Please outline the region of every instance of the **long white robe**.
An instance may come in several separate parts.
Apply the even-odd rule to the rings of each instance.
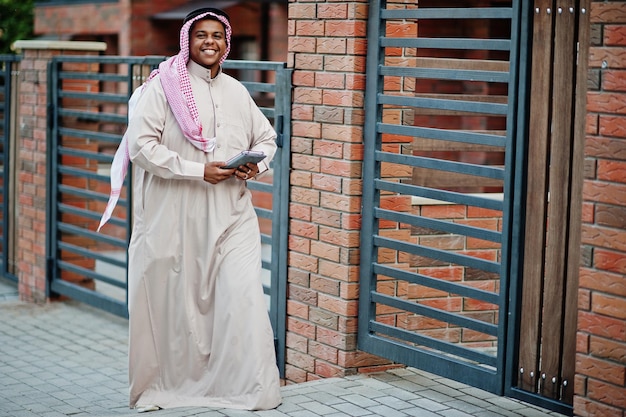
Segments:
[[[190,61],[188,70],[205,137],[217,136],[216,150],[205,154],[185,139],[168,105],[158,76],[149,82],[138,101],[128,126],[129,152],[134,165],[133,202],[133,226],[129,251],[129,358],[130,406],[155,405],[164,408],[187,406],[222,407],[254,410],[275,408],[281,401],[279,376],[276,361],[272,332],[261,282],[261,248],[259,228],[250,193],[244,182],[233,177],[216,185],[203,181],[205,161],[224,161],[244,149],[263,150],[268,156],[267,165],[276,151],[275,132],[241,83],[223,73],[212,79],[208,70]]]

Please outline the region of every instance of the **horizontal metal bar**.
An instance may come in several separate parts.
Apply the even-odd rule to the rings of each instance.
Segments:
[[[379,133],[386,133],[411,137],[435,139],[454,142],[492,146],[497,147],[505,147],[506,143],[506,137],[492,134],[476,133],[465,131],[446,129],[429,128],[425,127],[399,125],[384,123],[377,123],[377,129]]]
[[[73,214],[96,220],[100,220],[103,212],[95,212],[79,208],[75,206],[60,203],[56,205],[59,212]],[[126,228],[129,222],[125,219],[119,219],[115,217],[111,217],[108,222],[110,224]],[[126,201],[125,199],[120,206],[126,206]],[[127,245],[122,245],[123,248]],[[112,243],[109,240],[108,243]],[[102,239],[96,239],[99,240],[104,240]],[[121,246],[116,244],[114,245]]]
[[[417,38],[396,38],[384,37],[380,39],[380,47],[410,48],[447,49],[493,51],[509,51],[511,47],[511,40],[501,39],[480,39],[458,38],[427,38],[423,37]]]
[[[495,179],[504,179],[504,169],[499,167],[479,165],[425,157],[421,156],[406,155],[379,151],[375,154],[377,161],[406,165],[414,167],[419,167],[449,172],[459,173],[469,175]]]
[[[77,72],[61,71],[59,74],[59,80],[84,80],[95,81],[118,82],[128,82],[128,75],[124,74],[103,73],[95,72]]]
[[[462,100],[442,99],[400,96],[381,94],[377,94],[378,104],[387,104],[410,107],[447,110],[452,110],[470,113],[490,114],[499,115],[506,115],[509,107],[505,104]]]
[[[113,94],[112,93],[98,92],[89,93],[68,91],[60,91],[58,95],[61,98],[69,98],[87,100],[99,102],[113,103],[124,104],[128,103],[129,99],[127,95]]]
[[[127,262],[114,258],[103,255],[102,252],[92,251],[86,249],[63,241],[59,241],[58,244],[60,250],[78,254],[86,258],[99,260],[106,263],[122,268],[127,268]]]
[[[60,193],[83,197],[91,200],[108,201],[109,195],[75,187],[60,184],[57,188]],[[117,205],[120,206],[127,206],[127,200],[123,198],[119,198]],[[126,185],[128,181],[128,177],[126,177],[124,183]],[[110,177],[106,177],[110,181]]]
[[[77,129],[64,127],[59,127],[58,131],[61,136],[65,136],[88,139],[92,139],[114,144],[118,145],[122,139],[122,135],[114,134],[103,132],[97,132],[86,130]]]
[[[269,270],[271,271],[271,262],[269,261],[262,260],[262,269]]]
[[[242,81],[241,83],[251,92],[263,92],[274,93],[276,90],[276,86],[275,84],[256,82]]]
[[[261,218],[271,219],[273,218],[272,211],[267,209],[256,207],[255,208],[255,212],[256,212],[258,217]]]
[[[574,415],[573,410],[573,405],[568,404],[556,399],[550,398],[543,395],[543,393],[537,393],[516,387],[510,387],[510,397],[524,402],[538,406],[542,408],[551,410],[564,416],[570,416]]]
[[[0,54],[0,62],[17,62],[22,60],[22,56],[21,55],[5,54]]]
[[[491,71],[466,70],[458,69],[430,68],[424,68],[384,66],[379,66],[379,74],[385,76],[390,76],[409,77],[423,79],[448,80],[465,81],[475,81],[499,83],[508,83],[509,79],[509,72]]]
[[[62,270],[68,271],[97,281],[103,282],[116,287],[126,289],[126,281],[120,281],[98,273],[93,270],[61,260],[57,261],[57,269]]]
[[[374,182],[376,189],[394,192],[400,194],[425,197],[439,201],[478,207],[494,210],[502,211],[503,203],[499,200],[484,198],[466,194],[454,192],[413,185],[404,184],[376,179]]]
[[[498,326],[468,317],[461,316],[461,315],[445,311],[417,303],[375,292],[371,292],[371,302],[382,304],[423,316],[431,318],[489,335],[493,336],[497,336]]]
[[[494,304],[499,306],[499,296],[498,294],[459,284],[453,282],[434,278],[404,270],[393,268],[387,265],[374,263],[373,268],[374,273],[416,284],[446,292]]]
[[[248,181],[246,184],[251,190],[272,194],[273,190],[273,185],[260,181]]]
[[[87,219],[98,220],[101,218],[102,213],[98,213],[75,206],[67,204],[59,203],[56,205],[58,212],[71,214],[87,218]]]
[[[147,65],[150,66],[156,66],[169,57],[165,56],[134,56],[86,56],[64,55],[60,55],[52,58],[52,61],[56,63],[74,62],[89,63],[112,64]],[[287,68],[285,62],[269,61],[235,60],[228,59],[221,65],[225,69],[249,69],[254,70],[277,71]]]
[[[287,68],[286,67],[286,63],[282,62],[270,61],[262,61],[240,60],[227,60],[221,65],[225,69],[251,69],[260,70],[275,71]]]
[[[120,301],[101,293],[97,293],[92,290],[84,288],[73,283],[57,278],[50,281],[50,288],[52,292],[65,295],[71,298],[85,303],[94,307],[122,317],[128,317],[128,308],[125,301]]]
[[[59,155],[64,155],[77,157],[102,162],[111,162],[114,155],[104,154],[105,153],[87,151],[81,150],[74,148],[63,147],[59,147],[57,151]]]
[[[263,244],[267,244],[271,246],[273,242],[272,237],[271,235],[267,234],[261,233],[261,243]]]
[[[62,222],[58,222],[57,225],[59,231],[68,233],[92,239],[95,241],[99,241],[113,245],[119,247],[124,247],[128,244],[125,240],[114,238],[107,235],[103,234],[80,227],[66,223]]]
[[[259,107],[259,108],[264,115],[269,119],[273,119],[275,117],[275,113],[277,111],[273,108],[263,107]]]
[[[443,352],[447,355],[452,355],[483,364],[495,367],[497,364],[496,357],[482,353],[478,351],[466,348],[461,345],[444,341],[398,328],[374,321],[369,322],[370,331],[388,336],[398,340],[403,340]]]
[[[111,55],[103,56],[67,55],[60,55],[52,57],[52,61],[56,63],[75,62],[111,64],[149,65],[157,65],[168,57],[164,56],[115,56]]]
[[[498,392],[501,388],[501,372],[498,368],[472,362],[462,361],[452,356],[439,353],[429,349],[416,349],[402,342],[369,333],[362,336],[359,340],[360,348],[372,354],[387,358],[397,363],[408,364],[415,364],[419,362],[420,369],[430,373],[457,380],[470,386],[492,392]]]
[[[479,228],[463,224],[424,217],[407,213],[399,212],[383,209],[377,207],[373,209],[375,218],[393,221],[400,223],[409,224],[416,227],[423,227],[428,229],[466,236],[498,243],[501,243],[501,232]]]
[[[110,176],[101,175],[94,172],[76,168],[65,165],[60,165],[58,169],[58,173],[63,174],[69,175],[81,178],[85,178],[97,180],[102,182],[106,182],[110,181]]]
[[[114,225],[120,227],[125,228],[129,226],[129,223],[127,219],[114,217],[112,216],[107,222],[107,224],[112,225]]]
[[[373,242],[375,246],[408,253],[457,265],[465,266],[493,273],[500,273],[501,265],[498,263],[446,250],[442,250],[405,242],[394,239],[374,235]]]
[[[449,8],[420,8],[414,9],[382,9],[380,18],[385,19],[459,19],[465,20],[468,19],[512,19],[512,8],[497,7]]]
[[[123,115],[111,113],[97,112],[84,111],[78,110],[71,110],[60,108],[58,110],[58,115],[61,117],[75,117],[86,121],[105,122],[112,122],[122,124],[127,124],[127,115]]]

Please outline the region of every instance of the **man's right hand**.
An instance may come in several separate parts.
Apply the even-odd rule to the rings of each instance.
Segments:
[[[205,164],[204,171],[204,180],[212,184],[216,184],[227,179],[231,177],[235,171],[235,168],[231,169],[220,168],[225,165],[225,161],[213,161]]]

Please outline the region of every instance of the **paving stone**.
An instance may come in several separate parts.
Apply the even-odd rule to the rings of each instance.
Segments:
[[[368,386],[359,385],[361,386],[355,386],[348,389],[350,392],[372,399],[377,399],[378,397],[385,396],[384,392]]]
[[[372,415],[372,413],[364,408],[360,406],[353,403],[347,402],[337,404],[332,407],[337,409],[341,412],[348,416],[357,417],[369,415]]]
[[[302,407],[298,404],[288,401],[283,397],[283,402],[277,409],[282,412],[285,413],[289,414],[289,413],[297,411],[302,410]]]
[[[524,417],[544,417],[549,414],[547,414],[543,411],[536,409],[532,407],[524,407],[520,409],[516,409],[515,412]]]
[[[343,402],[343,400],[337,396],[324,391],[317,391],[306,395],[311,398],[311,399],[325,405],[331,405]]]
[[[462,400],[453,400],[455,401],[446,402],[445,405],[453,409],[456,409],[470,414],[475,413],[481,410],[481,407],[478,406],[467,402]]]
[[[444,417],[473,417],[472,414],[467,413],[463,411],[454,409],[449,409],[437,413]]]
[[[406,417],[407,415],[406,413],[397,410],[387,406],[388,405],[381,405],[367,408],[369,412],[370,411],[375,415],[379,415],[387,417]]]
[[[414,405],[407,401],[405,401],[396,397],[385,395],[384,397],[380,397],[376,399],[376,401],[387,406],[397,410],[400,410],[413,407]]]
[[[420,408],[413,408],[409,409],[403,410],[407,415],[415,417],[441,417],[440,415],[430,411]]]
[[[378,405],[378,403],[367,398],[361,395],[356,394],[352,394],[352,395],[341,396],[344,400],[361,407],[366,408]]]
[[[266,417],[288,417],[288,414],[286,414],[278,410],[275,409],[273,410],[256,411],[254,414],[259,416]]]
[[[157,413],[140,414],[128,408],[127,342],[128,321],[77,302],[55,302],[41,306],[24,303],[18,300],[4,301],[0,298],[0,315],[3,319],[0,325],[0,382],[0,417],[248,417],[252,416],[269,417],[361,417],[376,416],[457,417],[470,415],[474,417],[534,417],[559,415],[519,401],[502,397],[409,367],[392,369],[386,372],[364,375],[360,374],[339,378],[322,379],[301,384],[291,384],[282,388],[284,402],[277,409],[264,411],[248,411],[192,407],[161,410]],[[0,297],[3,292],[0,278]]]
[[[455,398],[448,395],[432,389],[427,389],[429,390],[424,390],[419,393],[424,397],[428,398],[433,401],[443,404],[454,400]]]
[[[431,411],[439,411],[447,409],[448,407],[438,402],[432,400],[428,398],[421,398],[410,402],[413,404],[417,407],[423,409]]]
[[[386,395],[406,401],[409,401],[421,398],[421,395],[418,393],[406,391],[396,387],[385,389],[384,391]]]
[[[317,414],[315,415],[324,416],[336,412],[336,409],[333,408],[315,401],[300,403],[300,406],[304,409]]]
[[[295,417],[318,417],[318,415],[308,410],[300,410],[302,411],[297,411],[289,414],[290,416]]]

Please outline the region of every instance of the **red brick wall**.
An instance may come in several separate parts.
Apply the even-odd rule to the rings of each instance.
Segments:
[[[35,35],[55,35],[60,37],[66,35],[78,35],[82,34],[95,35],[117,33],[128,21],[128,10],[120,3],[86,3],[69,6],[65,4],[43,6],[39,5],[35,8],[34,31]]]
[[[294,70],[291,185],[287,325],[286,379],[295,382],[354,373],[360,369],[387,363],[387,361],[356,351],[356,340],[358,303],[360,206],[362,189],[361,170],[363,149],[362,134],[365,80],[367,1],[324,3],[309,1],[289,2],[289,50],[288,63]]]
[[[626,111],[626,3],[619,1],[594,1],[591,8],[591,43],[589,63],[590,77],[588,96],[585,156],[585,172],[582,235],[583,255],[580,276],[576,374],[574,409],[575,415],[590,416],[624,417],[626,413]]]
[[[19,126],[17,149],[18,149],[16,173],[17,177],[17,192],[19,196],[17,207],[17,272],[20,298],[26,301],[46,302],[46,250],[47,172],[47,64],[53,56],[61,54],[75,54],[86,55],[95,53],[81,50],[43,49],[30,49],[24,45],[23,56],[20,66],[18,101],[19,105],[17,126]]]
[[[17,170],[18,216],[17,261],[20,298],[27,301],[44,302],[46,298],[46,261],[45,233],[46,229],[46,197],[47,193],[46,170],[46,113],[47,79],[44,71],[52,54],[48,51],[32,51],[26,50],[20,65],[19,115],[18,156],[19,164]]]

